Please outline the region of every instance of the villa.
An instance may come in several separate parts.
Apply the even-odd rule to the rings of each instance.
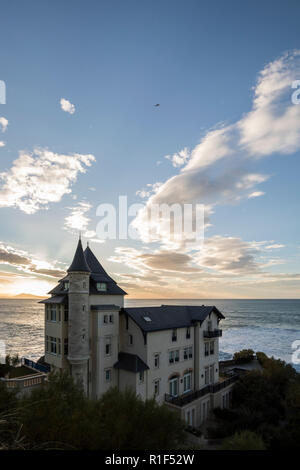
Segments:
[[[160,403],[164,403],[180,412],[183,419],[191,426],[196,427],[206,420],[212,407],[229,407],[231,390],[236,377],[229,378],[219,377],[219,337],[223,334],[218,325],[224,317],[215,306],[193,306],[163,305],[159,307],[124,308],[125,291],[108,275],[88,246],[84,251],[80,238],[75,254],[66,275],[50,293],[51,297],[41,302],[45,304],[45,361],[53,369],[68,370],[77,382],[81,383],[86,394],[92,398],[98,398],[111,387],[116,387],[120,390],[130,387],[145,400],[154,397]]]

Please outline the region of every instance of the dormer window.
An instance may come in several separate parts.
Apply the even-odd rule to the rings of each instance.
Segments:
[[[97,291],[101,292],[105,292],[107,289],[107,284],[102,282],[98,282],[97,281],[96,286]]]

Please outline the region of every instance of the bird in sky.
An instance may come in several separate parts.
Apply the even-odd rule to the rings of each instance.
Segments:
[[[159,107],[161,105],[158,103],[153,106],[155,107]]]

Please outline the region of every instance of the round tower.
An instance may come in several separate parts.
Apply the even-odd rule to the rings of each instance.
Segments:
[[[69,290],[68,297],[69,305],[68,328],[68,358],[71,369],[71,373],[75,381],[81,384],[86,394],[88,394],[88,376],[89,372],[88,367],[90,354],[89,339],[89,287],[90,269],[85,259],[80,238],[77,247],[72,264],[68,270]]]

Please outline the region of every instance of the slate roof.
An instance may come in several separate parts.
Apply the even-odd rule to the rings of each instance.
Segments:
[[[214,306],[192,306],[170,305],[162,305],[159,307],[145,307],[125,308],[121,310],[121,313],[127,314],[141,329],[144,333],[155,331],[187,327],[193,326],[194,322],[203,322],[207,316],[213,312],[221,319],[225,318],[221,312]],[[147,316],[151,321],[144,320]]]
[[[72,263],[67,273],[77,271],[90,272],[90,294],[97,295],[128,295],[125,291],[119,287],[115,281],[108,275],[89,247],[87,247],[83,252],[81,240],[79,240],[75,255]],[[58,285],[53,288],[48,294],[58,294],[67,293],[68,291],[64,289],[63,281],[67,280],[69,276],[66,276],[60,280]],[[96,288],[96,282],[104,282],[108,285],[106,291],[98,291]]]
[[[76,251],[71,265],[67,271],[68,273],[71,272],[89,272],[91,271],[87,263],[83,250],[82,246],[81,239],[79,239]]]
[[[114,363],[114,368],[119,369],[126,370],[134,373],[138,373],[146,370],[149,369],[149,368],[145,362],[138,356],[137,355],[123,352],[120,352],[118,356],[118,361],[115,365]]]
[[[95,255],[94,254],[88,246],[84,251],[84,255],[87,263],[93,276],[93,278],[99,282],[115,282],[107,273],[99,262]]]
[[[63,295],[59,296],[53,296],[50,298],[41,301],[38,303],[51,304],[67,304],[68,302],[68,296],[66,295]]]
[[[91,310],[120,310],[120,307],[115,305],[116,304],[105,304],[103,305],[91,305]]]

